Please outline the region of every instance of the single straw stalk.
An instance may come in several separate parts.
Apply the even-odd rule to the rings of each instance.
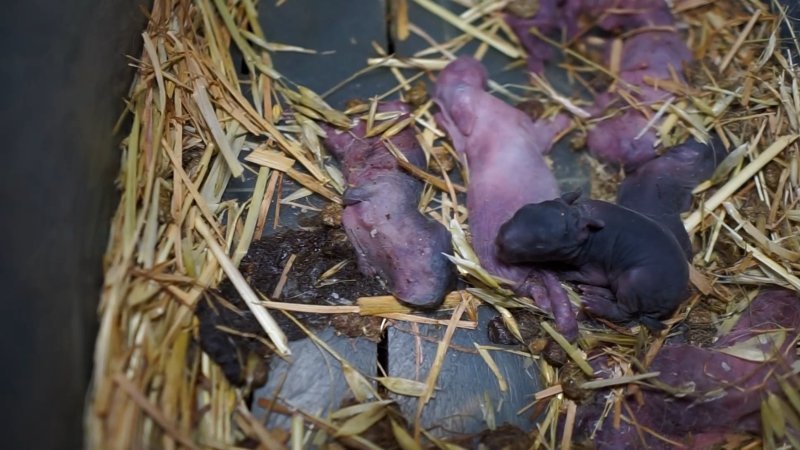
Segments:
[[[798,135],[786,135],[777,139],[754,160],[746,166],[735,176],[728,181],[716,192],[703,203],[700,208],[691,213],[684,221],[684,225],[688,232],[692,233],[700,223],[704,216],[718,207],[733,194],[767,164],[798,138]]]

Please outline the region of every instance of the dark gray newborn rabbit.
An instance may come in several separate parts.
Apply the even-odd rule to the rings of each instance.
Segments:
[[[683,249],[674,236],[662,226],[641,214],[611,203],[595,200],[578,200],[579,193],[570,193],[559,199],[524,206],[507,222],[501,227],[496,240],[499,258],[511,264],[553,263],[562,269],[561,279],[582,283],[584,308],[593,315],[619,322],[638,320],[650,329],[657,330],[664,327],[660,320],[669,316],[688,296],[689,269]]]

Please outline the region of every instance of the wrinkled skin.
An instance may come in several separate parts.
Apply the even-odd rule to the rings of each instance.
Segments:
[[[423,183],[401,170],[395,158],[378,138],[364,138],[366,125],[360,122],[350,130],[344,131],[328,127],[325,145],[341,164],[348,185],[343,198],[345,206],[342,215],[342,223],[348,237],[356,249],[359,269],[367,276],[378,276],[385,281],[392,294],[405,303],[419,308],[432,308],[438,306],[455,283],[455,271],[443,254],[452,254],[451,235],[443,225],[423,215],[418,209]],[[413,129],[407,128],[391,138],[392,143],[403,153],[410,162],[420,167],[425,165],[424,151],[418,145]],[[392,111],[408,113],[408,107],[398,101],[379,105],[379,112]]]
[[[529,56],[527,62],[530,70],[539,74],[543,72],[545,63],[556,55],[552,46],[529,33],[530,28],[536,28],[542,35],[549,36],[556,35],[562,25],[562,12],[558,5],[560,0],[540,0],[538,12],[531,18],[521,18],[509,13],[506,17],[506,21],[518,37]]]
[[[587,145],[590,152],[597,158],[614,166],[621,166],[628,172],[657,156],[656,147],[657,135],[654,127],[646,128],[650,118],[640,111],[650,109],[649,104],[666,100],[670,94],[651,86],[645,82],[645,77],[657,80],[668,80],[672,78],[670,68],[674,69],[678,82],[685,82],[680,68],[691,60],[691,54],[681,38],[676,33],[663,31],[659,32],[650,31],[635,35],[624,42],[619,78],[629,84],[620,83],[619,89],[630,91],[632,96],[640,103],[639,109],[632,108],[614,92],[601,93],[596,99],[594,107],[589,109],[595,117],[603,117],[612,106],[623,108],[615,114],[596,123],[587,133]]]
[[[574,39],[584,26],[592,26],[607,32],[615,31],[621,33],[649,26],[670,26],[674,24],[674,20],[669,9],[663,0],[540,0],[537,12],[531,17],[524,18],[510,14],[506,15],[506,21],[517,35],[528,54],[528,66],[531,71],[541,73],[546,62],[552,59],[555,54],[552,46],[541,40],[528,31],[534,27],[540,34],[551,37],[558,37],[559,32],[563,31],[567,40]]]
[[[573,18],[572,22],[583,20],[591,23],[596,22],[595,26],[603,30],[625,32],[649,26],[669,26],[674,24],[674,20],[668,7],[664,0],[564,0],[564,12]]]
[[[672,234],[655,222],[638,213],[611,203],[595,200],[576,201],[577,194],[567,194],[562,198],[524,206],[498,231],[497,243],[500,259],[510,263],[559,263],[566,266],[560,278],[585,284],[582,288],[585,309],[593,315],[619,322],[638,320],[649,328],[657,330],[664,327],[659,320],[669,316],[688,296],[688,265],[681,247]]]
[[[685,81],[681,74],[681,66],[692,59],[691,53],[681,37],[673,32],[663,31],[659,32],[651,31],[634,35],[624,41],[620,71],[620,78],[642,89],[641,98],[645,101],[651,101],[661,98],[664,93],[646,83],[645,76],[658,80],[667,80],[672,79],[670,68],[674,69],[679,81]],[[610,51],[606,58],[610,60]]]
[[[673,387],[693,387],[692,392],[678,398],[658,389],[643,387],[643,403],[640,407],[633,398],[627,400],[636,422],[692,449],[705,449],[724,442],[724,433],[761,433],[760,404],[768,393],[784,396],[776,380],[790,373],[790,365],[796,362],[797,356],[794,348],[800,327],[800,300],[796,293],[782,289],[766,289],[757,296],[730,332],[722,337],[710,348],[700,348],[684,344],[668,344],[662,347],[647,370],[660,372],[659,381]],[[633,449],[644,448],[635,427],[623,421],[619,429],[614,429],[610,419],[606,419],[593,440],[599,449]],[[772,357],[763,362],[749,361],[718,351],[753,338],[761,334],[766,341],[757,347]],[[600,393],[593,404],[580,405],[576,422],[577,434],[588,433],[602,413],[604,395]],[[660,449],[674,448],[644,432],[647,448]],[[605,363],[608,359],[596,358],[592,366],[603,376],[611,376]],[[797,437],[800,430],[790,430]],[[773,339],[782,335],[782,339]]]
[[[528,203],[554,198],[559,195],[557,182],[542,156],[560,127],[566,125],[565,121],[534,123],[522,112],[485,92],[486,73],[480,63],[470,58],[460,58],[447,66],[441,73],[437,82],[435,99],[442,111],[435,117],[446,130],[459,154],[465,155],[469,171],[469,180],[467,201],[473,245],[483,267],[496,275],[513,280],[523,279],[528,269],[505,265],[497,259],[493,240],[501,224],[510,218],[517,209]]]
[[[625,179],[620,183],[617,198],[617,203],[647,216],[669,229],[680,243],[689,259],[692,255],[692,249],[688,234],[679,215],[690,209],[692,202],[692,190],[701,182],[711,177],[719,163],[725,158],[726,152],[719,137],[714,134],[707,145],[692,139],[670,149],[663,155],[649,161],[627,175]]]
[[[491,273],[517,284],[524,295],[531,295],[543,309],[553,311],[558,329],[570,339],[577,337],[577,324],[566,294],[552,273],[534,273],[533,267],[507,265],[498,259],[494,241],[500,226],[525,204],[556,198],[559,194],[557,182],[544,159],[544,153],[548,151],[556,134],[568,125],[568,119],[562,115],[552,120],[542,119],[534,122],[524,113],[487,93],[485,89],[487,77],[485,68],[472,57],[461,57],[449,64],[439,75],[436,86],[435,100],[441,111],[435,116],[438,122],[447,132],[457,151],[466,161],[469,171],[467,205],[473,246],[482,266]],[[538,282],[526,282],[532,275]]]
[[[519,37],[528,54],[528,66],[533,72],[541,73],[545,63],[554,56],[553,48],[527,31],[533,26],[542,34],[557,38],[562,31],[567,41],[589,36],[593,28],[620,37],[624,36],[621,54],[619,80],[610,91],[599,94],[589,111],[597,121],[587,132],[587,147],[595,157],[613,166],[620,166],[629,171],[657,156],[655,128],[646,129],[650,118],[641,112],[650,109],[649,104],[667,99],[670,94],[647,83],[644,79],[684,81],[682,66],[692,60],[692,55],[678,32],[663,29],[674,25],[674,20],[665,0],[568,0],[562,1],[549,0],[541,2],[538,12],[528,19],[508,15],[506,20]],[[609,66],[612,39],[608,38],[600,49],[602,56],[598,57],[605,66]],[[618,95],[617,90],[625,90],[638,104],[636,109]],[[605,117],[609,111],[615,111],[614,115]]]

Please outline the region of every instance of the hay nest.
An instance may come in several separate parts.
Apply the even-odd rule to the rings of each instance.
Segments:
[[[197,344],[196,304],[227,278],[264,332],[260,338],[273,354],[289,355],[287,339],[275,316],[285,311],[368,315],[426,323],[431,319],[402,310],[392,298],[367,299],[351,306],[315,306],[269,301],[269,293],[253,291],[241,274],[240,265],[254,239],[263,235],[269,210],[315,193],[333,204],[341,203],[342,176],[323,151],[317,120],[346,127],[353,115],[367,116],[373,134],[388,137],[407,124],[376,118],[368,102],[340,112],[327,104],[321,96],[282,77],[270,61],[271,51],[310,51],[266,41],[253,1],[155,0],[149,19],[126,112],[131,131],[123,142],[119,186],[123,194],[114,217],[107,254],[87,430],[92,448],[231,448],[239,444],[273,449],[301,445],[310,429],[317,439],[359,448],[377,448],[366,429],[382,429],[399,448],[421,448],[423,443],[450,448],[414,423],[406,425],[366,377],[322,342],[318,344],[336,357],[357,402],[324,418],[297,411],[276,410],[293,416],[292,430],[266,429],[247,409],[248,386],[234,387]],[[759,1],[684,0],[673,7],[698,62],[692,73],[692,92],[676,89],[674,101],[666,108],[660,135],[666,144],[714,128],[733,152],[716,175],[697,190],[696,205],[684,222],[702,248],[693,261],[692,281],[697,292],[669,323],[685,322],[699,330],[721,318],[733,321],[761,286],[777,285],[800,291],[798,221],[800,102],[796,64],[782,49],[778,26],[787,19]],[[474,285],[468,292],[454,292],[442,308],[452,313],[433,368],[422,380],[382,379],[387,390],[420,398],[417,418],[436,387],[438,371],[455,328],[476,326],[461,318],[482,300],[498,308],[512,332],[520,327],[511,311],[530,305],[513,297],[479,266],[468,244],[467,213],[457,194],[464,189],[450,180],[453,150],[432,118],[431,102],[414,82],[444,67],[468,42],[480,41],[476,57],[495,51],[520,60],[525,54],[499,13],[510,2],[463,2],[465,10],[456,16],[429,0],[413,1],[464,32],[448,42],[437,42],[410,58],[397,58],[376,47],[376,55],[365,55],[368,70],[390,70],[398,79],[398,87],[376,96],[372,102],[398,94],[415,106],[413,116],[420,139],[438,174],[419,173],[428,183],[419,207],[453,230],[459,269]],[[635,349],[653,359],[667,334],[648,338],[607,329],[584,329],[578,347],[565,342],[544,320],[542,327],[560,342],[574,362],[586,369],[585,350],[601,343],[620,365],[616,388],[623,390],[646,378],[629,359]],[[537,430],[528,435],[534,447],[568,448],[576,404],[563,395],[565,375],[528,349],[538,361],[546,387],[533,400],[545,412]],[[800,414],[796,406],[765,404],[764,443],[778,441],[786,424]],[[228,182],[248,170],[258,173],[252,198],[245,202],[222,199]],[[398,38],[413,33],[430,40],[425,31],[409,22],[404,1],[398,1],[392,21]],[[575,106],[538,78],[533,90],[550,110]],[[603,70],[574,50],[563,65],[575,78]],[[592,173],[596,192],[613,192],[616,176],[600,167]],[[231,55],[233,47],[243,54],[250,76],[240,80]],[[489,83],[498,94],[516,101],[522,97],[510,87]],[[280,198],[280,187],[285,176],[295,181],[299,189]],[[609,411],[620,415],[619,395],[609,396]],[[567,416],[562,442],[554,431],[562,414]],[[797,399],[797,383],[785,388],[787,397]],[[582,385],[583,389],[608,388],[597,383]],[[758,446],[759,437],[750,437],[749,445]]]

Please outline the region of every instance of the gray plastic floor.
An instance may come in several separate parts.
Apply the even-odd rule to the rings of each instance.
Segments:
[[[272,59],[277,70],[293,81],[322,93],[364,67],[368,57],[375,56],[371,42],[376,42],[385,49],[393,49],[400,56],[408,56],[429,45],[413,35],[406,41],[390,43],[387,28],[387,6],[384,0],[290,0],[277,8],[274,1],[261,2],[261,22],[268,40],[336,53],[325,55],[310,55],[294,53],[275,53]],[[495,424],[512,423],[527,429],[532,426],[531,417],[516,413],[533,400],[531,395],[538,390],[535,361],[506,352],[490,352],[510,386],[507,392],[501,392],[496,378],[475,350],[474,343],[487,344],[486,323],[495,315],[489,308],[480,308],[480,327],[474,331],[457,330],[438,380],[435,398],[427,405],[423,415],[424,426],[443,436],[477,432],[487,428],[487,417],[493,416]],[[293,354],[291,363],[275,358],[272,363],[269,382],[255,394],[257,398],[274,398],[279,388],[281,400],[315,415],[338,409],[350,394],[336,361],[307,338],[291,344]],[[420,326],[416,334],[408,323],[402,322],[388,330],[384,342],[378,345],[366,340],[337,337],[331,329],[318,334],[365,375],[377,376],[379,363],[392,376],[425,381],[445,327]],[[350,98],[368,98],[397,85],[388,70],[376,70],[353,81],[326,99],[339,109]],[[556,173],[565,191],[588,186],[588,172],[575,153],[562,143],[551,153]],[[408,0],[410,20],[440,42],[459,35],[458,31]],[[511,60],[491,50],[484,59],[493,80],[502,83],[525,84],[526,76],[522,69],[503,70]],[[245,178],[231,183],[226,197],[249,198],[256,178],[247,171]],[[272,425],[288,426],[288,418],[275,414],[269,415],[254,402],[254,412]],[[414,417],[416,398],[394,396],[408,418]],[[283,205],[280,220],[284,226],[295,222],[299,210]],[[557,87],[558,73],[550,73],[548,77]],[[463,51],[473,51],[478,44],[474,43]],[[453,2],[439,0],[444,7]]]

